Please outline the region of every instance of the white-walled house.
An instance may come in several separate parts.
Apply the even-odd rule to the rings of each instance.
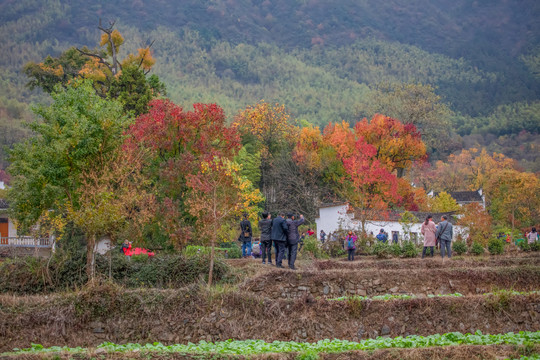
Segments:
[[[319,208],[319,216],[315,221],[318,235],[322,229],[327,234],[337,231],[346,230],[361,231],[361,224],[359,220],[355,219],[354,214],[348,203],[326,204]],[[404,240],[405,231],[399,221],[401,213],[394,211],[388,211],[378,219],[371,219],[365,224],[367,234],[377,235],[382,228],[388,233],[389,241],[393,238],[393,234],[397,233],[399,241]],[[412,240],[418,242],[424,241],[421,232],[421,226],[428,213],[422,212],[410,212],[419,219],[419,222],[412,224],[410,229]],[[448,215],[450,222],[453,222],[452,213],[431,213],[435,222],[438,223],[442,215]],[[463,229],[459,226],[454,225],[454,240]]]

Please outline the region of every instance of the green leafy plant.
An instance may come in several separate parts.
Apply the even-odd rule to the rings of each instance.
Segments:
[[[532,249],[531,245],[526,242],[528,241],[522,241],[518,243],[518,246],[522,251],[526,252],[530,252]]]
[[[499,255],[504,253],[504,248],[505,244],[503,240],[501,239],[495,238],[491,238],[488,243],[488,250],[491,255]]]
[[[373,247],[372,246],[372,251],[371,253],[379,258],[386,258],[390,256],[391,255],[390,246],[385,243],[377,241]]]
[[[453,252],[458,255],[462,255],[466,253],[467,251],[467,246],[465,242],[463,241],[457,241],[453,243],[452,248]]]
[[[396,243],[392,243],[394,244],[390,245],[390,253],[394,256],[398,257],[402,255],[403,253],[402,247],[398,244]]]
[[[304,240],[304,244],[302,250],[302,252],[308,254],[312,257],[319,259],[328,257],[328,255],[324,253],[320,243],[314,236],[309,236]]]
[[[524,345],[538,343],[540,339],[540,331],[535,332],[523,331],[515,333],[484,335],[481,331],[477,331],[473,334],[454,332],[443,334],[437,334],[426,336],[412,335],[405,337],[368,339],[360,342],[352,342],[347,340],[329,339],[321,340],[315,343],[275,341],[270,343],[260,340],[247,340],[241,341],[229,340],[213,343],[201,341],[197,344],[190,343],[186,344],[164,345],[158,342],[151,344],[117,344],[106,342],[98,346],[98,349],[103,349],[109,353],[120,352],[131,352],[135,351],[150,355],[157,353],[165,354],[176,353],[191,354],[250,355],[270,353],[293,353],[306,354],[302,359],[314,359],[313,355],[320,353],[338,353],[357,350],[368,351],[389,348],[418,348],[434,346],[506,344],[515,345]],[[17,350],[11,354],[21,355],[28,354],[53,353],[65,352],[70,353],[81,353],[89,350],[80,347],[76,348],[62,347],[57,346],[46,348],[38,344],[32,344],[31,348]]]
[[[470,253],[477,256],[484,254],[484,250],[485,251],[483,247],[480,243],[474,241],[470,249]]]
[[[402,246],[402,252],[404,257],[409,258],[414,258],[418,256],[418,249],[416,245],[411,241],[405,241]]]

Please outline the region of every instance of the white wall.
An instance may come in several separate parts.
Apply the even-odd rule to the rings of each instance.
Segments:
[[[8,219],[8,236],[11,237],[17,237],[17,231],[15,225],[11,220],[12,219]]]
[[[325,231],[326,234],[339,230],[351,230],[360,231],[361,225],[359,221],[354,219],[352,214],[347,214],[348,204],[329,207],[319,208],[319,217],[315,220],[317,228],[315,233],[319,236],[321,229]],[[367,233],[373,232],[373,235],[377,235],[382,228],[388,233],[390,241],[392,238],[392,232],[395,231],[399,233],[399,241],[403,240],[404,232],[403,227],[396,221],[371,221],[366,224],[366,229]],[[422,223],[412,224],[410,231],[418,234],[418,239],[421,243],[423,241],[423,237],[421,233],[421,227]],[[454,240],[459,232],[463,231],[460,226],[454,225]]]

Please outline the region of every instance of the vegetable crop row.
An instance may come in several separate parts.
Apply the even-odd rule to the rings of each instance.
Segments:
[[[437,346],[468,345],[494,345],[499,344],[528,345],[540,343],[540,331],[534,332],[522,331],[518,333],[488,335],[478,331],[473,334],[464,334],[457,332],[425,336],[413,335],[406,337],[366,339],[360,342],[353,342],[345,340],[322,340],[315,343],[307,343],[276,341],[269,343],[259,340],[248,340],[240,341],[230,340],[213,343],[202,341],[197,344],[190,343],[186,344],[164,345],[158,342],[144,345],[136,344],[127,344],[121,345],[108,342],[102,344],[97,347],[108,352],[124,352],[137,351],[149,353],[178,353],[193,354],[204,353],[250,355],[266,353],[286,353],[295,352],[336,353],[357,350],[374,350],[386,348],[417,348]],[[80,347],[74,348],[54,346],[46,349],[41,345],[33,344],[31,348],[23,349],[14,349],[14,354],[50,352],[85,352],[89,350]]]

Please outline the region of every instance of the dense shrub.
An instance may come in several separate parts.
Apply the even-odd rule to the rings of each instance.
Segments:
[[[236,241],[234,242],[230,242],[222,243],[218,246],[223,249],[227,251],[226,259],[227,258],[232,259],[238,259],[242,258],[242,253],[241,248],[239,244],[240,243]]]
[[[317,238],[313,236],[308,236],[304,241],[304,243],[302,249],[302,253],[311,257],[313,257],[319,259],[324,258],[328,258],[328,256],[323,250],[321,244]]]
[[[457,241],[453,243],[452,248],[453,252],[458,255],[462,255],[466,253],[467,251],[467,246],[465,242],[463,241]]]
[[[324,251],[329,257],[333,257],[334,258],[343,256],[348,252],[344,249],[343,242],[338,240],[336,241],[326,241],[322,246]],[[356,245],[357,249],[359,248],[358,244]]]
[[[530,244],[530,247],[532,251],[540,251],[540,242],[538,241],[533,242],[535,243]]]
[[[375,244],[372,248],[372,252],[371,253],[379,258],[386,258],[390,256],[391,255],[390,246],[385,243],[377,241]]]
[[[411,241],[404,241],[402,247],[402,252],[404,257],[409,258],[414,258],[418,256],[418,249],[415,243]]]
[[[531,245],[526,242],[528,241],[522,241],[518,243],[518,246],[522,251],[529,252],[532,250]]]
[[[394,256],[398,257],[402,255],[403,253],[402,247],[399,244],[395,243],[391,245],[390,246],[390,253]]]
[[[504,253],[504,248],[505,244],[503,240],[497,238],[493,238],[489,240],[488,245],[488,250],[490,254],[495,255],[499,255],[503,253]]]
[[[470,249],[470,253],[471,253],[474,255],[482,255],[484,252],[485,251],[482,245],[479,243],[475,241],[472,245]]]
[[[189,257],[182,255],[158,255],[151,257],[144,255],[130,258],[120,253],[113,252],[110,256],[96,256],[96,277],[106,278],[110,275],[115,283],[129,287],[178,287],[206,279],[209,269],[209,260],[207,255],[199,254]],[[85,255],[81,254],[56,254],[51,260],[31,257],[9,259],[0,264],[0,293],[10,292],[19,293],[38,293],[73,289],[84,285],[87,281],[85,268],[86,262]],[[214,266],[214,278],[218,281],[227,281],[233,276],[229,266],[220,258],[216,258]]]

